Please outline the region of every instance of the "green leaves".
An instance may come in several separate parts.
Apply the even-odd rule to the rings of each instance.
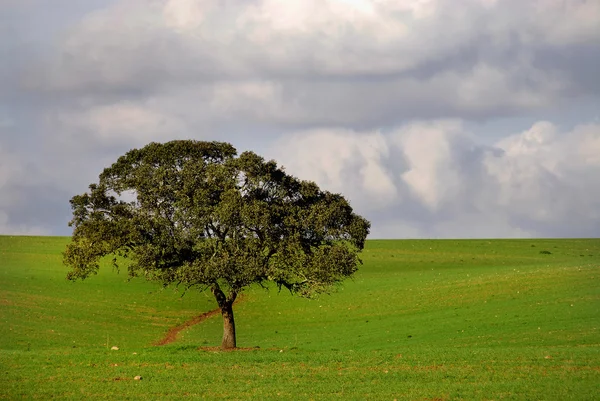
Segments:
[[[267,161],[252,152],[245,152],[236,158],[236,151],[230,144],[215,142],[174,141],[163,144],[152,143],[141,149],[131,150],[102,172],[97,183],[90,185],[89,192],[72,197],[73,219],[70,224],[74,227],[73,241],[64,252],[64,263],[70,267],[68,279],[83,279],[97,271],[99,258],[109,254],[120,254],[127,263],[129,274],[140,275],[167,284],[219,288],[236,294],[252,284],[271,280],[302,296],[309,296],[325,291],[354,273],[359,262],[357,254],[362,249],[369,230],[369,222],[354,213],[346,200],[340,195],[322,191],[312,182],[301,181],[287,174],[273,161]]]

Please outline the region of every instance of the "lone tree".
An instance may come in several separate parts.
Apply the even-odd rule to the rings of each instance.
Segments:
[[[245,152],[238,156],[234,147],[227,143],[184,140],[150,144],[142,148],[129,151],[100,174],[98,183],[91,184],[88,192],[71,198],[73,218],[69,225],[74,227],[73,236],[64,253],[64,263],[71,268],[66,278],[71,280],[84,279],[98,271],[100,258],[112,254],[114,267],[125,264],[131,277],[142,276],[167,286],[172,284],[212,291],[222,313],[224,325],[222,349],[236,348],[233,303],[241,292],[254,283],[263,285],[271,281],[295,294],[307,297],[324,292],[354,273],[360,261],[357,254],[362,250],[371,224],[354,213],[346,200],[340,195],[320,190],[315,183],[299,180],[287,174],[273,161],[267,161],[253,152]]]

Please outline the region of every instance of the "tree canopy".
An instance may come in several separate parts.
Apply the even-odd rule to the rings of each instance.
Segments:
[[[166,285],[175,285],[212,291],[223,315],[224,323],[223,348],[236,348],[235,331],[232,305],[238,295],[252,284],[264,285],[273,282],[295,294],[308,297],[327,291],[354,273],[359,263],[358,253],[362,250],[371,224],[355,213],[342,195],[321,190],[315,183],[298,179],[288,174],[273,161],[268,161],[252,152],[244,152],[238,156],[235,148],[228,143],[185,140],[150,144],[142,148],[129,151],[101,173],[98,182],[90,185],[89,191],[71,198],[73,235],[64,253],[64,263],[71,268],[66,277],[72,280],[83,279],[98,272],[100,258],[114,254],[113,262],[116,267],[126,266],[130,277],[142,276]]]

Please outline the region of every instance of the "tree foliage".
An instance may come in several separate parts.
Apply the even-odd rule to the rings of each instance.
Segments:
[[[308,297],[324,292],[354,273],[359,263],[358,253],[363,247],[370,226],[369,222],[354,213],[346,200],[340,195],[320,190],[316,184],[290,176],[273,161],[266,161],[251,151],[238,154],[231,144],[185,140],[151,144],[128,152],[100,174],[99,181],[89,186],[89,191],[71,198],[73,236],[64,253],[64,263],[70,267],[68,279],[84,279],[98,271],[100,258],[112,254],[115,267],[126,264],[130,277],[142,276],[168,286],[172,284],[212,291],[224,316],[223,348],[236,347],[232,305],[239,293],[252,284],[264,284],[271,281],[295,294]]]

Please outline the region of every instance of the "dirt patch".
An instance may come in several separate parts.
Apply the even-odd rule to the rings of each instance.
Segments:
[[[157,341],[152,345],[159,346],[166,345],[175,342],[179,333],[184,330],[192,326],[200,323],[218,314],[221,312],[219,308],[206,312],[179,325],[170,329],[161,340]],[[234,304],[234,305],[238,305],[241,300],[245,299],[245,294],[239,294]]]
[[[171,328],[162,339],[152,345],[159,346],[166,345],[175,342],[179,333],[187,328],[200,323],[205,320],[211,317],[220,313],[220,309],[215,309],[204,313],[175,327]]]

